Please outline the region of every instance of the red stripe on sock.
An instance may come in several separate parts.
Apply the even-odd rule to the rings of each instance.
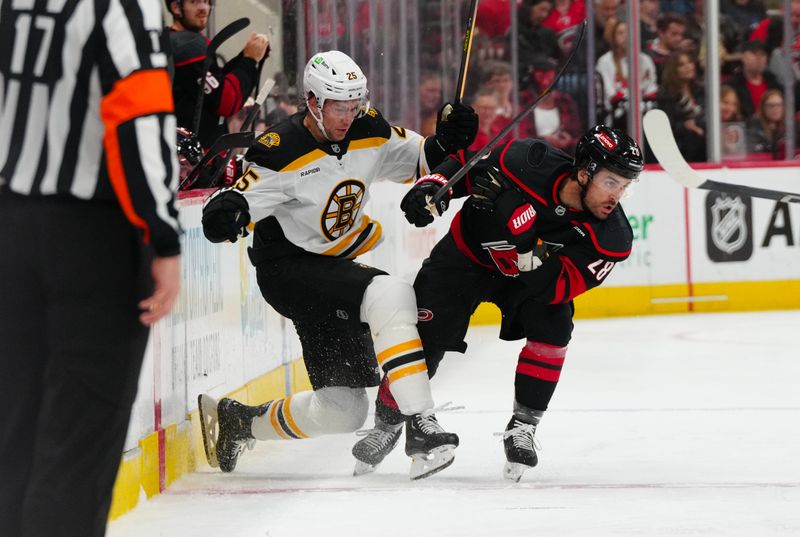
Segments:
[[[517,373],[542,380],[552,382],[558,382],[561,372],[561,370],[550,369],[527,363],[518,363],[516,370]]]

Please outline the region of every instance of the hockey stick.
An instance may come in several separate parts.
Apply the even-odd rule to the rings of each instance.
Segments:
[[[179,185],[179,190],[184,190],[193,184],[199,175],[202,169],[208,165],[211,160],[221,152],[236,148],[245,147],[249,147],[252,143],[255,137],[255,132],[238,132],[234,133],[228,133],[219,137]]]
[[[253,123],[261,107],[275,84],[274,78],[270,78],[265,81],[256,98],[253,106],[242,124],[241,129],[246,131]],[[232,154],[234,147],[230,147],[226,152],[218,167],[214,172],[210,185],[212,188],[216,188],[220,176]]]
[[[217,49],[228,39],[249,25],[250,21],[248,17],[243,17],[232,22],[221,29],[210,41],[206,50],[206,55],[202,65],[202,78],[200,82],[198,93],[196,101],[191,131],[197,136],[202,112],[202,108],[205,92],[204,90],[206,77],[212,61],[215,58]]]
[[[469,15],[464,40],[458,81],[457,84],[455,102],[459,103],[462,101],[464,94],[473,38],[478,5],[479,0],[471,0]]]
[[[490,153],[496,143],[510,133],[517,124],[529,113],[551,92],[573,60],[582,43],[588,22],[584,19],[578,37],[568,58],[556,75],[553,81],[532,103],[516,116],[482,148],[475,153],[429,200],[428,207],[432,215],[438,216],[437,204],[449,191],[455,184],[461,180],[476,163]]]
[[[662,110],[654,109],[646,113],[643,119],[643,128],[650,146],[662,167],[675,181],[687,188],[691,188],[723,192],[779,201],[800,203],[800,194],[719,182],[703,178],[698,172],[691,168],[680,152],[673,134],[668,116]]]

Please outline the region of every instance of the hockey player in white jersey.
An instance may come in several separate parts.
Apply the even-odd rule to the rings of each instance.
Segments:
[[[231,187],[215,193],[203,207],[203,230],[211,242],[235,241],[250,231],[255,235],[248,252],[263,296],[274,309],[293,321],[302,345],[305,364],[314,390],[250,407],[228,398],[217,401],[206,395],[198,396],[208,462],[226,472],[233,471],[240,454],[252,440],[293,439],[357,431],[364,423],[369,405],[365,387],[377,385],[382,370],[405,418],[407,454],[412,458],[411,479],[426,477],[452,464],[459,437],[442,429],[436,420],[425,359],[416,326],[417,310],[413,287],[399,278],[352,260],[377,246],[383,238],[381,224],[363,213],[371,183],[378,178],[401,182],[425,175],[448,155],[470,146],[477,130],[477,116],[469,106],[448,105],[449,114],[438,122],[436,135],[426,138],[412,131],[389,125],[376,109],[369,106],[366,78],[356,63],[341,51],[316,53],[306,65],[303,84],[308,107],[260,136],[247,152],[244,175]],[[373,463],[366,452],[357,464],[356,474],[371,470]],[[390,441],[398,442],[402,427],[392,429]]]

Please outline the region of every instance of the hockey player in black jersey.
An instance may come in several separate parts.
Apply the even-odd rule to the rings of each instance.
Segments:
[[[446,120],[438,121],[437,134],[426,139],[410,130],[392,126],[367,101],[367,80],[356,63],[338,50],[314,54],[303,71],[307,108],[262,134],[246,153],[246,171],[233,187],[221,190],[206,202],[202,219],[205,236],[213,242],[235,241],[250,229],[254,235],[249,253],[263,297],[279,313],[292,320],[302,344],[304,360],[314,389],[257,406],[247,406],[227,398],[218,402],[206,395],[199,396],[207,458],[225,472],[233,470],[240,452],[251,440],[292,439],[355,431],[363,425],[369,404],[365,387],[378,385],[382,370],[399,407],[398,417],[406,426],[406,452],[412,459],[411,478],[424,478],[452,464],[458,436],[443,429],[436,420],[425,360],[416,325],[417,311],[412,285],[379,269],[354,262],[356,257],[376,247],[383,238],[381,225],[364,213],[372,182],[380,178],[402,183],[425,174],[441,163],[447,154],[469,146],[477,130],[477,114],[469,107],[455,104]]]
[[[210,0],[167,0],[167,7],[174,20],[168,30],[174,70],[172,86],[178,126],[190,130],[194,128],[193,124],[200,81],[205,92],[200,118],[199,132],[195,133],[205,149],[209,148],[218,137],[228,131],[222,119],[234,115],[244,106],[248,96],[257,83],[257,65],[269,55],[269,42],[266,35],[254,32],[249,36],[241,53],[230,60],[220,69],[213,58],[208,73],[202,72],[208,41],[201,32],[205,30],[212,7]],[[196,182],[195,187],[204,186]]]
[[[525,470],[538,464],[533,435],[557,385],[572,331],[573,298],[603,283],[615,265],[630,256],[633,233],[619,201],[632,182],[636,181],[644,162],[637,143],[618,130],[599,125],[588,131],[578,143],[575,159],[537,139],[516,140],[496,148],[444,197],[436,211],[445,211],[451,198],[470,196],[451,224],[450,231],[434,248],[417,275],[414,285],[420,314],[419,328],[431,376],[446,351],[465,352],[469,318],[480,302],[493,302],[502,310],[501,340],[525,339],[516,368],[514,409],[504,435],[507,478],[518,481]],[[394,447],[387,439],[398,433],[400,420],[391,394],[382,384],[377,397],[375,428],[354,446],[353,453],[360,460],[367,454],[375,465]],[[428,201],[463,164],[451,157],[431,174],[418,180],[400,203],[408,221],[420,228],[434,221]]]

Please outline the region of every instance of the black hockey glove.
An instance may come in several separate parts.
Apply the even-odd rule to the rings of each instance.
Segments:
[[[510,189],[515,189],[514,185],[510,182],[500,170],[493,166],[486,169],[482,170],[476,172],[471,184],[471,197],[470,201],[475,208],[484,211],[493,211],[495,206],[495,202],[499,195]]]
[[[236,242],[240,236],[245,238],[248,234],[247,227],[251,220],[248,203],[244,196],[235,190],[224,190],[213,195],[206,203],[202,212],[202,222],[204,235],[210,241],[216,243],[227,241]]]
[[[424,227],[433,222],[435,216],[431,212],[430,202],[433,196],[448,180],[442,175],[437,173],[432,174],[421,177],[406,194],[401,201],[400,207],[409,223],[413,224],[417,227]],[[445,212],[449,206],[449,202],[452,195],[451,189],[436,205],[435,209],[437,217]]]
[[[445,152],[454,153],[461,149],[465,149],[472,144],[478,131],[479,121],[478,116],[472,107],[459,103],[447,103],[438,111],[436,129],[436,141]]]

